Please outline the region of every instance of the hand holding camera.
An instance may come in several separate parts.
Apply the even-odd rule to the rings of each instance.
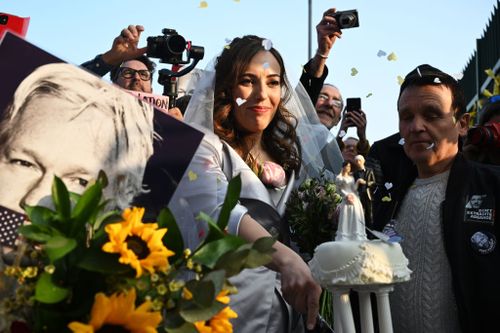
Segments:
[[[367,122],[365,113],[361,110],[361,98],[346,98],[346,106],[344,110],[339,131],[343,131],[347,132],[348,127],[356,127],[357,131],[357,135],[361,141],[366,139],[366,128]]]
[[[138,44],[141,34],[144,30],[143,26],[139,25],[129,25],[128,27],[121,30],[120,35],[115,38],[113,42],[112,46],[110,50],[103,54],[102,59],[108,64],[115,66],[120,64],[125,61],[133,59],[145,53],[147,49],[147,47],[138,48]]]

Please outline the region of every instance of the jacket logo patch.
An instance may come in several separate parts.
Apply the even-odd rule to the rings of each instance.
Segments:
[[[477,222],[490,224],[494,224],[495,213],[494,204],[494,200],[488,196],[484,194],[472,194],[468,199],[467,203],[465,207],[465,221],[470,222]]]
[[[488,232],[484,231],[478,231],[471,236],[471,243],[474,250],[481,254],[487,254],[491,253],[495,249],[496,243],[496,237],[492,234]]]

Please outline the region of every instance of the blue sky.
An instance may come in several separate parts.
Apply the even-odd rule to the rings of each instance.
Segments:
[[[270,39],[283,56],[292,80],[297,79],[307,58],[308,0],[205,0],[208,6],[200,9],[200,0],[145,0],[141,1],[117,0],[58,1],[54,0],[2,0],[0,11],[20,16],[31,16],[31,21],[26,38],[34,44],[71,63],[79,64],[109,49],[114,38],[128,24],[142,24],[145,28],[142,38],[142,46],[146,46],[146,37],[160,35],[162,28],[174,28],[194,45],[205,46],[205,59],[197,66],[202,69],[209,60],[218,54],[228,39],[246,34],[255,34]],[[335,7],[339,10],[358,9],[361,27],[345,30],[342,39],[336,42],[327,62],[330,72],[327,82],[335,83],[341,90],[344,97],[362,97],[363,108],[368,118],[367,138],[373,142],[397,131],[396,101],[399,88],[397,76],[403,76],[419,64],[428,63],[450,73],[458,73],[462,71],[475,48],[476,39],[481,37],[497,0],[421,0],[417,1],[373,0],[313,0],[313,53],[316,47],[315,27],[326,8]],[[388,61],[386,57],[377,57],[378,50],[396,54],[397,61]],[[358,74],[351,77],[351,68],[356,68]],[[161,86],[155,85],[155,92],[162,92]],[[351,129],[348,134],[356,134]]]

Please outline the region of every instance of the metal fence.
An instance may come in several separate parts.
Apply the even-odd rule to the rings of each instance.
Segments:
[[[476,49],[468,61],[463,72],[464,76],[460,82],[465,92],[465,96],[467,104],[467,110],[471,110],[476,101],[483,98],[482,91],[487,88],[492,92],[493,80],[486,75],[485,70],[491,68],[497,76],[500,71],[500,12],[499,14],[500,1],[497,1],[489,21],[486,26],[481,38],[476,40]]]

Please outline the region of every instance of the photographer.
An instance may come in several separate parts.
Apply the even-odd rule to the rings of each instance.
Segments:
[[[468,134],[463,148],[464,154],[467,158],[482,163],[500,165],[500,95],[496,95],[489,98],[487,104],[483,107],[478,125],[468,131]]]
[[[326,65],[326,61],[335,42],[342,35],[341,28],[351,28],[359,26],[356,13],[356,21],[342,22],[338,22],[339,14],[346,13],[352,14],[356,11],[338,12],[335,8],[331,8],[324,12],[322,19],[316,27],[317,35],[318,48],[314,57],[310,59],[306,65],[300,79],[301,83],[306,89],[314,105],[321,123],[330,129],[338,125],[342,118],[341,126],[338,133],[347,132],[347,127],[356,127],[359,140],[357,146],[357,150],[359,154],[366,156],[369,149],[369,144],[366,138],[366,116],[362,110],[357,110],[352,114],[346,114],[342,117],[342,111],[344,104],[340,91],[336,86],[324,82],[328,74],[328,69]],[[342,141],[342,135],[337,135],[337,142],[342,152],[344,145]]]
[[[152,86],[153,74],[155,70],[156,64],[145,55],[147,47],[138,48],[138,44],[141,34],[144,30],[143,26],[139,25],[130,25],[126,28],[122,29],[120,33],[113,41],[111,49],[104,53],[98,55],[93,59],[82,64],[82,67],[100,76],[103,76],[110,72],[111,81],[124,89],[140,92],[148,93],[149,94],[153,92]],[[172,116],[180,120],[183,119],[182,114],[178,108],[172,108],[167,112]]]

